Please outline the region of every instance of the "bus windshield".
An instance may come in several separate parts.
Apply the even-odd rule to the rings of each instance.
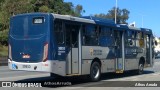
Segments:
[[[10,32],[11,36],[37,36],[45,34],[44,19],[44,17],[39,17],[33,18],[25,16],[21,17],[23,16],[19,17],[14,17],[12,20],[11,26],[11,30]]]

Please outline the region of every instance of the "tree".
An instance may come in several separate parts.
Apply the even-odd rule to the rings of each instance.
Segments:
[[[69,2],[65,2],[67,3],[64,3],[61,9],[63,10],[59,10],[59,13],[62,14],[74,15],[75,11],[74,13],[73,7],[74,9],[73,3]]]
[[[51,11],[48,6],[43,6],[39,7],[39,12],[50,12]]]
[[[0,31],[0,44],[7,46],[8,44],[8,30],[2,30],[4,31]]]
[[[117,16],[116,23],[119,24],[128,24],[127,21],[129,18],[129,16],[130,12],[126,9],[121,9],[117,8]],[[107,14],[102,14],[104,13],[98,14],[94,15],[97,17],[104,18],[108,18],[114,20],[115,20],[115,7],[114,7],[110,10],[109,10]]]
[[[78,4],[75,8],[75,13],[76,15],[74,16],[82,16],[83,13],[85,13],[85,9],[84,11],[82,5],[80,5]]]

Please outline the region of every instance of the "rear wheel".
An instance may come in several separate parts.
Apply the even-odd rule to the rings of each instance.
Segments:
[[[90,77],[91,81],[99,81],[100,80],[101,72],[100,64],[97,62],[93,62],[92,66],[91,64],[90,73]]]
[[[143,74],[144,68],[144,64],[145,63],[141,62],[140,61],[137,73],[140,75]]]

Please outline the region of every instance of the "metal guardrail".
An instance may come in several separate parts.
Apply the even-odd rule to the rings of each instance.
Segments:
[[[0,66],[7,66],[8,64],[8,59],[7,61],[8,57],[4,56],[6,57],[1,57],[0,55]]]

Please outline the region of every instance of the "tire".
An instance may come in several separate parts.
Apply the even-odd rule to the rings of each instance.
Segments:
[[[93,62],[90,69],[90,80],[94,82],[99,81],[100,80],[101,72],[101,68],[99,63],[97,62]]]
[[[137,73],[140,75],[143,74],[144,66],[144,65],[141,61],[139,64]]]

